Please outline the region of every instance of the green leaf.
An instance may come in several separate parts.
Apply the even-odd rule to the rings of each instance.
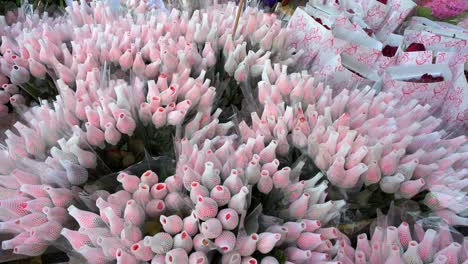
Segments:
[[[432,15],[432,9],[428,7],[419,6],[417,7],[416,8],[416,15],[428,18],[434,17]]]

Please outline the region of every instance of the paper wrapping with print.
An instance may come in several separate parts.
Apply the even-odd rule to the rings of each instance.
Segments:
[[[452,74],[447,65],[441,64],[428,64],[424,65],[415,65],[393,66],[386,69],[383,79],[383,91],[392,92],[397,97],[404,102],[408,102],[416,98],[421,105],[430,104],[433,111],[439,109],[443,102],[452,84]],[[444,81],[431,83],[412,82],[411,79],[418,79],[425,74],[429,74],[433,76],[444,76]]]
[[[370,28],[374,31],[375,31],[380,28],[380,27],[384,21],[389,11],[390,11],[389,6],[377,1],[361,1],[361,3],[363,11],[363,19]]]
[[[330,30],[335,22],[337,15],[331,14],[328,13],[322,10],[318,9],[313,6],[309,5],[307,5],[303,10],[310,16],[318,23],[320,24],[328,30]]]
[[[313,63],[310,68],[310,72],[318,72],[322,71],[322,68],[327,67],[332,67],[329,65],[333,65],[333,69],[337,67],[341,64],[341,60],[336,59],[340,54],[344,52],[348,46],[348,42],[344,41],[345,40],[338,39],[332,36],[331,36],[323,42],[323,47],[327,47],[322,50],[317,54],[313,60]]]
[[[442,36],[458,38],[468,40],[468,30],[462,27],[447,23],[443,22],[439,22],[433,21],[423,17],[418,17],[414,16],[409,20],[408,24],[407,29],[414,30],[425,31],[440,35]]]
[[[391,2],[390,10],[385,20],[381,25],[376,34],[380,40],[386,40],[391,33],[395,31],[401,24],[412,10],[417,6],[413,1],[409,0],[395,0]]]
[[[303,10],[301,8],[297,8],[290,20],[288,24],[288,28],[291,29],[293,34],[289,40],[288,45],[291,48],[295,48],[298,50],[302,49],[304,53],[301,60],[301,64],[305,65],[310,64],[317,54],[320,49],[320,52],[325,52],[323,42],[333,37],[330,30],[328,30],[316,21],[311,17]]]
[[[365,65],[360,64],[355,61],[352,57],[346,56],[346,54],[339,54],[334,57],[328,60],[326,64],[317,72],[317,76],[320,80],[325,82],[335,89],[335,93],[339,93],[343,89],[353,89],[357,87],[362,87],[367,85],[371,86],[377,81],[378,77],[375,73],[366,68]]]
[[[400,52],[397,57],[396,64],[397,65],[419,65],[432,64],[433,56],[433,51],[429,50],[424,51],[404,52]]]
[[[459,39],[446,37],[424,31],[410,30],[406,29],[404,33],[404,44],[419,43],[424,44],[427,50],[428,49],[442,51],[453,51],[465,53],[468,53],[467,45],[468,41],[463,39]]]
[[[375,67],[377,67],[379,75],[381,75],[385,70],[387,68],[395,64],[399,55],[401,52],[401,47],[403,40],[403,36],[395,34],[391,34],[383,44],[384,48],[387,46],[393,47],[397,47],[397,49],[394,55],[392,56],[386,56],[382,53],[376,61],[375,63]]]
[[[316,4],[308,3],[304,8],[303,10],[307,13],[314,18],[320,18],[324,23],[330,27],[331,27],[336,16],[340,15],[340,14],[339,10],[335,7],[330,7],[326,5],[320,4]]]
[[[445,101],[442,107],[442,118],[452,127],[468,129],[468,84],[464,72],[464,64],[468,62],[468,54],[463,54],[452,52],[439,52],[436,57],[436,63],[441,64],[446,64],[451,69],[453,77],[452,86],[449,90],[445,99]]]

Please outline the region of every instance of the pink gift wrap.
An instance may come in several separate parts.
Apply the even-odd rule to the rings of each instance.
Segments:
[[[410,65],[389,67],[384,74],[384,80],[383,91],[393,92],[397,97],[406,102],[416,99],[421,105],[429,104],[433,110],[439,109],[444,101],[447,94],[452,85],[452,74],[450,70],[446,65],[441,65],[428,64],[426,65]],[[405,81],[413,78],[417,79],[426,73],[435,76],[444,76],[444,82],[424,83],[408,81]]]

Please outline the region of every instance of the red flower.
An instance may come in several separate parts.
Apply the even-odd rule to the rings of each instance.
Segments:
[[[407,47],[406,51],[409,52],[424,51],[426,50],[424,45],[420,43],[412,43]]]
[[[395,56],[396,52],[397,52],[398,48],[397,46],[393,46],[387,45],[383,48],[382,52],[383,56],[387,57],[391,57]]]

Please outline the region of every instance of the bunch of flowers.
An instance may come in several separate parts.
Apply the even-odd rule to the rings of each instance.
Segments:
[[[439,127],[442,121],[430,115],[429,106],[402,102],[390,92],[377,92],[369,87],[352,90],[326,86],[311,75],[296,66],[304,52],[287,46],[290,29],[284,28],[276,16],[248,6],[233,33],[237,7],[232,3],[205,10],[195,10],[191,16],[185,11],[153,9],[146,1],[128,1],[125,8],[100,2],[87,3],[83,1],[66,7],[67,14],[56,18],[26,15],[1,31],[7,32],[0,45],[2,72],[14,85],[24,86],[30,78],[53,82],[58,95],[24,111],[19,122],[5,132],[5,148],[0,151],[0,232],[14,235],[2,243],[2,249],[29,256],[42,255],[50,244],[64,250],[73,261],[95,263],[140,263],[283,263],[385,263],[422,263],[414,253],[418,243],[405,241],[411,234],[404,223],[400,236],[389,226],[386,236],[377,226],[369,244],[366,235],[358,235],[357,245],[337,228],[347,208],[354,209],[353,196],[361,193],[363,185],[396,198],[421,202],[450,226],[468,225],[463,214],[467,204],[465,195],[468,147],[466,136],[453,137]],[[462,247],[448,238],[438,244],[428,242],[435,231],[415,229],[415,240],[420,241],[420,260],[453,263],[468,256]],[[152,167],[153,162],[169,168],[168,173]],[[154,156],[165,156],[175,163],[158,160]],[[60,246],[64,236],[72,249]],[[445,238],[451,233],[439,231]]]

